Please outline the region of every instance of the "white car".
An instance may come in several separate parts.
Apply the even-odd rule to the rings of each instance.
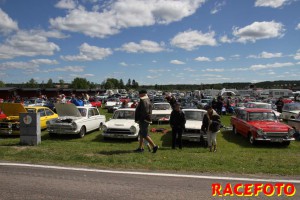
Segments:
[[[198,109],[182,109],[183,113],[184,112],[186,120],[185,129],[182,135],[182,140],[194,141],[198,142],[202,142],[207,143],[207,136],[203,131],[202,133],[201,129],[203,118],[207,111],[206,110]]]
[[[106,138],[118,138],[137,139],[138,137],[139,128],[139,124],[135,122],[135,108],[121,108],[113,112],[114,113],[112,119],[109,120],[103,127],[103,137]]]
[[[94,107],[78,106],[77,107],[73,104],[61,104],[57,103],[55,106],[58,115],[58,119],[47,121],[47,129],[50,135],[61,134],[77,134],[80,138],[84,137],[86,133],[95,130],[99,130],[104,126],[106,119],[104,115],[100,115],[98,109]]]
[[[171,105],[167,102],[161,102],[159,103],[155,103],[153,104],[152,115],[152,121],[155,122],[165,122],[163,121],[169,122],[171,113],[172,111]]]
[[[269,103],[257,102],[250,102],[245,104],[245,108],[257,108],[270,109],[274,111],[272,112],[274,112],[277,118],[279,118],[281,114],[281,113],[274,110],[273,110],[272,106],[273,105]]]
[[[290,119],[295,119],[296,117],[300,112],[300,104],[299,102],[296,102],[292,103],[284,104],[281,115],[281,119],[287,120]]]

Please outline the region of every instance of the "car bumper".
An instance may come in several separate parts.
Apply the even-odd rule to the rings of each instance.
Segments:
[[[108,138],[120,138],[129,139],[133,139],[138,137],[138,134],[129,134],[131,135],[127,134],[119,134],[115,133],[117,134],[111,133],[103,133],[103,135],[102,133],[103,137]]]
[[[282,142],[293,141],[296,139],[294,138],[287,138],[289,139],[283,138],[255,138],[256,141],[263,141],[276,142],[280,142],[278,143]]]
[[[76,129],[72,129],[71,127],[69,128],[65,128],[67,127],[62,128],[56,127],[58,128],[54,127],[56,128],[48,128],[47,130],[49,133],[60,134],[62,135],[67,134],[65,135],[70,134],[78,134],[80,131]]]

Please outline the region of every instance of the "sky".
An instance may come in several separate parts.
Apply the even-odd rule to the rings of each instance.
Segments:
[[[57,83],[62,78],[67,84],[77,77],[85,78],[90,82],[101,83],[108,78],[122,79],[126,83],[128,79],[134,79],[141,85],[168,84],[208,84],[230,82],[254,82],[284,80],[299,80],[300,74],[300,0],[41,0],[0,0],[0,80],[6,83],[24,83],[33,78],[39,83],[46,82],[50,79]]]

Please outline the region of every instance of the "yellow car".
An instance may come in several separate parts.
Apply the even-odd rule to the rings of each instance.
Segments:
[[[0,134],[3,135],[18,135],[20,134],[20,130],[19,113],[28,113],[26,112],[35,113],[39,113],[40,115],[40,123],[41,129],[46,129],[47,127],[46,122],[52,119],[58,118],[58,115],[48,108],[47,107],[37,106],[29,107],[25,107],[20,103],[0,103],[0,109],[5,113],[7,117],[6,118],[1,120],[0,123]]]

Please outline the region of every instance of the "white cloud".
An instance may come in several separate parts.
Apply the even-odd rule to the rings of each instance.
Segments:
[[[274,58],[279,58],[283,56],[282,53],[271,53],[263,51],[263,52],[258,55],[250,55],[246,58],[267,58],[265,59]]]
[[[164,44],[165,43],[160,43],[160,44],[156,42],[147,40],[141,40],[140,43],[130,42],[122,45],[122,47],[115,50],[117,50],[124,51],[130,53],[142,53],[146,52],[151,53],[155,53],[163,51],[165,51]]]
[[[30,56],[45,55],[49,56],[54,54],[55,51],[59,51],[61,49],[56,44],[48,41],[47,37],[44,36],[39,34],[34,31],[18,31],[17,33],[6,40],[5,43],[0,45],[0,59],[7,59],[14,58],[20,56]]]
[[[300,48],[294,56],[295,61],[296,60],[300,60]]]
[[[170,62],[171,64],[182,65],[186,63],[178,60],[171,60]]]
[[[256,0],[255,5],[257,7],[267,7],[278,8],[292,1],[290,0]]]
[[[86,61],[101,60],[111,55],[112,54],[112,50],[109,48],[102,48],[95,46],[90,46],[89,44],[85,43],[83,43],[79,48],[80,52],[79,55],[72,55],[62,56],[60,57],[64,60],[71,61]]]
[[[225,70],[221,68],[217,69],[219,68],[215,68],[213,69],[206,69],[201,71],[206,72],[224,72]]]
[[[253,70],[253,71],[265,69],[280,68],[294,66],[294,63],[289,62],[287,63],[278,63],[268,64],[264,64],[254,65],[250,66],[249,70]]]
[[[214,7],[210,12],[211,14],[215,14],[219,12],[220,10],[221,12],[222,7],[225,6],[226,2],[224,1],[220,2],[216,2],[214,5]]]
[[[185,68],[184,71],[193,72],[197,71],[196,70],[191,68]]]
[[[35,72],[39,71],[40,64],[41,65],[55,65],[59,63],[55,60],[43,59],[34,59],[27,62],[18,62],[14,61],[8,62],[0,63],[0,70],[4,70],[3,71],[15,69],[22,70],[26,72]]]
[[[225,43],[230,43],[234,42],[233,39],[229,39],[227,35],[223,35],[225,36],[220,37],[219,41],[220,39],[220,42]]]
[[[128,66],[128,64],[124,62],[118,63],[122,66]]]
[[[223,57],[216,57],[214,60],[218,62],[225,61],[225,58]]]
[[[51,26],[60,30],[64,30],[74,32],[79,32],[92,37],[98,37],[102,38],[111,35],[117,34],[122,29],[132,27],[137,27],[150,26],[156,24],[167,24],[178,21],[195,13],[195,12],[206,0],[183,0],[179,1],[169,0],[157,0],[153,1],[143,0],[116,0],[109,3],[105,4],[101,10],[103,12],[97,12],[97,8],[92,11],[88,11],[82,6],[77,6],[77,8],[73,5],[72,1],[60,1],[57,5],[60,3],[60,7],[63,8],[71,9],[65,17],[59,17],[50,19]]]
[[[83,72],[85,67],[81,66],[67,66],[63,67],[50,69],[47,71],[58,72]]]
[[[296,26],[296,30],[300,30],[300,23]]]
[[[149,69],[148,71],[151,73],[158,73],[169,72],[172,70],[166,69]]]
[[[285,31],[284,28],[283,24],[272,21],[268,22],[264,21],[265,22],[255,22],[249,25],[242,28],[238,28],[238,27],[233,28],[233,35],[238,39],[235,41],[244,43],[251,42],[255,42],[256,40],[274,38],[279,38],[283,36]]]
[[[19,30],[18,29],[18,24],[7,15],[7,13],[5,13],[0,7],[0,33],[7,34],[13,31]]]
[[[155,76],[147,75],[149,76],[145,76],[149,79],[155,79],[159,78],[159,76]]]
[[[174,47],[182,48],[189,51],[197,49],[200,46],[216,46],[217,44],[217,42],[215,38],[215,32],[213,31],[211,31],[207,33],[203,33],[200,31],[193,30],[189,30],[187,31],[178,33],[175,37],[171,39],[171,45],[176,46]]]
[[[207,61],[207,62],[211,61],[210,58],[206,57],[198,57],[194,59],[194,60],[202,62]]]
[[[61,0],[54,6],[61,9],[73,9],[77,6],[76,5],[75,1],[71,0]]]
[[[30,62],[38,65],[42,65],[44,64],[51,65],[55,65],[59,63],[55,60],[45,59],[33,59],[35,60],[31,60]]]

